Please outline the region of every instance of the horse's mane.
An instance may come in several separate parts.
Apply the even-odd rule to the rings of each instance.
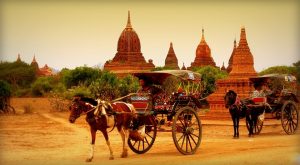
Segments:
[[[85,97],[81,97],[80,101],[81,100],[82,101],[87,102],[95,106],[98,104],[96,100],[92,98]]]

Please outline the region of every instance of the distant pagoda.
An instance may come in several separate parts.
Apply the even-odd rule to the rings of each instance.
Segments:
[[[107,61],[104,66],[104,70],[109,70],[115,72],[125,72],[135,70],[150,70],[155,68],[154,64],[153,63],[150,59],[147,63],[141,52],[141,47],[139,38],[137,34],[133,28],[132,27],[130,17],[130,13],[128,10],[128,17],[127,24],[125,28],[122,32],[119,38],[118,43],[117,52],[115,56],[111,61]]]
[[[165,67],[172,69],[179,69],[178,62],[178,60],[174,51],[172,41],[170,44],[169,50],[167,56],[165,60]]]
[[[197,47],[196,52],[196,56],[194,62],[191,63],[191,67],[187,68],[190,69],[194,67],[201,67],[210,65],[215,67],[216,65],[211,55],[211,51],[208,45],[205,40],[204,35],[204,29],[202,29],[202,33],[201,40],[198,46]]]

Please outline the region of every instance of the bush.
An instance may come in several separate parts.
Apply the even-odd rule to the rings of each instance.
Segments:
[[[34,96],[43,96],[47,93],[51,91],[53,88],[53,84],[52,86],[53,79],[50,77],[39,77],[32,85],[31,87],[32,93]]]
[[[101,76],[101,71],[98,69],[96,69],[88,67],[78,67],[73,70],[70,70],[64,69],[61,74],[62,80],[67,88],[69,88],[73,86],[77,86],[81,84],[88,86],[94,81]]]
[[[104,100],[112,100],[120,96],[119,85],[119,80],[116,75],[110,72],[105,72],[101,74],[101,77],[96,80],[97,81],[92,82],[89,88],[92,94],[95,98],[100,98]]]
[[[119,82],[119,88],[118,86],[120,93],[121,94],[119,95],[124,96],[130,93],[134,93],[138,90],[139,86],[138,78],[135,77],[131,75],[127,75],[126,77],[122,78]]]

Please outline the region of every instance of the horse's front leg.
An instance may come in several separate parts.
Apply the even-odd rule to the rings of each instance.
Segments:
[[[110,151],[110,155],[109,160],[113,160],[114,159],[113,152],[112,147],[111,149],[110,142],[108,136],[107,130],[105,129],[100,131],[103,133],[103,134],[105,138],[106,142],[107,145]]]
[[[239,138],[239,119],[240,121],[239,116],[236,117],[236,124],[237,122],[236,126],[237,124],[236,131],[236,138]]]
[[[91,144],[90,148],[91,146],[89,156],[86,160],[86,162],[91,162],[93,158],[94,154],[95,141],[96,135],[96,130],[95,130],[91,128],[90,127],[91,136],[92,140],[91,138]]]
[[[123,144],[123,151],[121,155],[121,158],[125,158],[128,157],[127,140],[128,142],[128,130],[123,127],[119,128],[118,130],[121,136]]]

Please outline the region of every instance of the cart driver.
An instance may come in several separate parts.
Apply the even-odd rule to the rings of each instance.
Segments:
[[[146,80],[146,78],[141,78],[139,81],[140,89],[136,92],[139,94],[151,94],[153,99],[152,101],[155,101],[155,99],[158,95],[162,93],[162,89],[161,89],[158,87],[150,84],[149,81]]]
[[[272,94],[272,92],[265,83],[255,83],[254,86],[255,90],[253,92],[251,96],[251,98],[261,97],[265,97],[271,94]]]

